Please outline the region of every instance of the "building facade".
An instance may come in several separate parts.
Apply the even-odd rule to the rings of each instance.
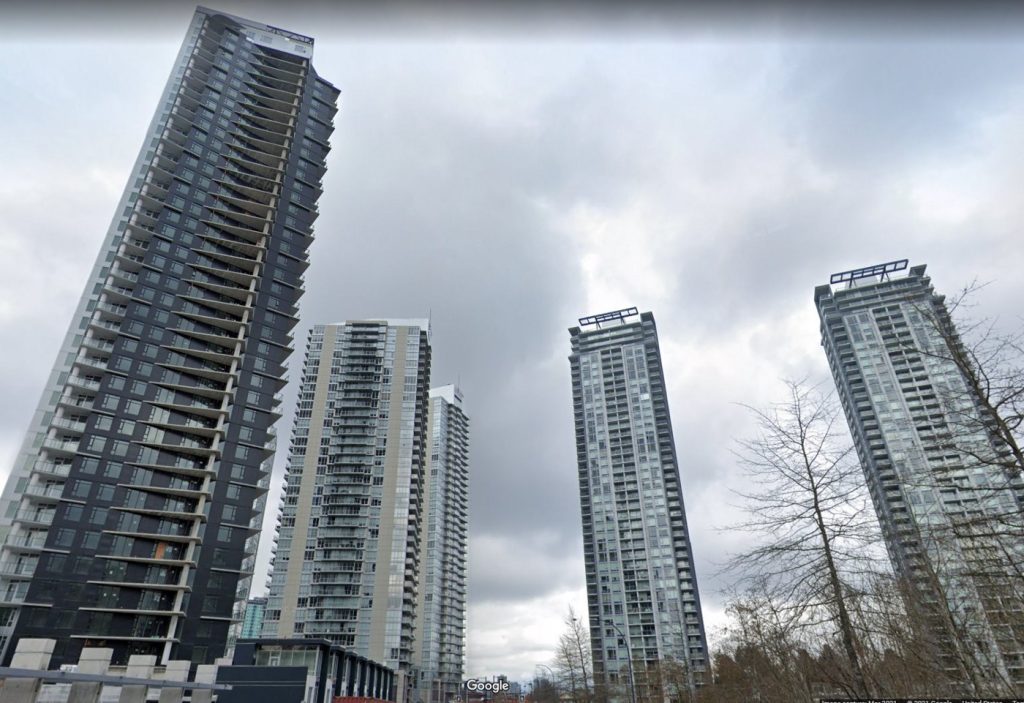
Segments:
[[[255,597],[248,600],[244,612],[242,625],[239,637],[246,639],[253,639],[261,637],[263,623],[266,609],[267,597]]]
[[[949,352],[959,344],[942,296],[936,294],[923,264],[908,268],[904,260],[833,275],[830,285],[817,286],[814,298],[821,322],[822,343],[834,377],[895,572],[915,591],[913,608],[932,624],[937,641],[947,649],[947,667],[952,677],[962,676],[957,660],[970,660],[1006,683],[1024,684],[1024,625],[1019,612],[1007,612],[1006,603],[1021,603],[1019,567],[1024,563],[1021,516],[1024,505],[1024,486],[1018,471],[1008,470],[1000,458],[1001,450],[973,392]]]
[[[424,474],[427,451],[427,414],[431,353],[427,320],[367,320],[315,326],[310,332],[287,471],[263,637],[321,637],[402,673],[403,684],[412,665]]]
[[[420,568],[417,604],[414,665],[417,671],[419,700],[429,703],[446,703],[459,697],[462,689],[464,664],[466,591],[466,571],[469,470],[469,420],[464,411],[462,393],[455,385],[449,385],[430,390],[429,413],[429,444],[424,483]]]
[[[580,326],[571,328],[571,368],[590,631],[595,685],[607,687],[613,697],[629,699],[624,689],[638,690],[654,670],[673,665],[683,668],[690,687],[700,686],[709,670],[707,647],[655,322],[652,314],[631,308],[580,319]]]
[[[313,39],[199,7],[188,29],[146,137],[0,501],[0,637],[6,662],[20,637],[56,637],[53,665],[76,661],[82,646],[113,647],[115,664],[136,653],[203,663],[223,655],[227,641],[237,635],[252,575],[274,442],[273,428],[305,271],[338,90],[318,77],[311,64]]]

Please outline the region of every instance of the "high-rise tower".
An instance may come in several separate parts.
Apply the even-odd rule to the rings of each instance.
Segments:
[[[430,390],[429,421],[429,451],[424,480],[420,569],[417,608],[414,663],[419,673],[420,700],[426,703],[445,703],[459,697],[463,680],[465,631],[467,531],[469,471],[469,420],[464,411],[461,391],[454,384]]]
[[[0,501],[3,545],[0,549],[0,634],[9,659],[13,641],[23,637],[56,637],[53,665],[76,661],[83,645],[113,647],[115,662],[137,653],[208,663],[221,654],[239,628],[252,573],[275,439],[272,431],[305,270],[338,91],[318,77],[311,64],[312,38],[203,8],[196,9],[142,147]]]
[[[942,297],[936,294],[922,264],[907,269],[908,261],[901,260],[832,275],[830,284],[815,288],[815,301],[821,321],[822,340],[895,571],[914,591],[914,612],[929,621],[951,677],[962,677],[959,662],[968,661],[1003,681],[1024,684],[1024,626],[1019,609],[1022,583],[1019,570],[1024,563],[1023,525],[1024,487],[1018,467],[1003,460],[1006,449],[997,440],[999,434],[952,354],[961,346]]]
[[[401,672],[408,672],[412,663],[424,467],[427,449],[427,415],[431,353],[428,321],[418,320],[367,320],[315,326],[310,333],[288,466],[263,633],[267,637],[323,637]]]
[[[631,308],[579,319],[580,326],[571,328],[571,367],[590,630],[595,683],[637,691],[651,672],[671,662],[684,668],[691,686],[700,685],[708,669],[708,655],[657,334],[653,314]]]

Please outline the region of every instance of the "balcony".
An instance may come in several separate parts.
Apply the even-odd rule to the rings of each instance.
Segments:
[[[102,372],[107,370],[107,364],[106,360],[88,356],[80,356],[75,359],[74,363],[83,367],[89,370],[101,371]]]
[[[25,490],[23,495],[27,499],[42,502],[55,502],[59,500],[63,491],[63,485],[49,485],[38,484],[28,486]]]
[[[115,268],[109,273],[113,276],[122,280],[133,284],[137,282],[138,278],[138,275],[120,268]]]
[[[127,310],[126,306],[117,305],[113,305],[109,303],[98,303],[96,306],[96,313],[98,318],[110,321],[119,324]]]
[[[95,333],[98,330],[102,330],[106,333],[115,337],[120,330],[121,325],[117,322],[104,321],[96,318],[90,320],[90,326]]]
[[[83,345],[91,349],[94,349],[103,352],[112,352],[114,345],[110,342],[93,337],[88,337],[83,341]]]
[[[66,418],[57,418],[52,421],[52,426],[61,429],[79,433],[84,433],[86,425],[85,421],[77,421]]]
[[[15,516],[15,520],[23,525],[40,526],[48,526],[52,524],[54,517],[54,511],[19,511]]]
[[[36,565],[35,562],[30,563],[0,562],[0,575],[22,577],[31,577],[34,573]]]
[[[8,591],[7,593],[0,595],[0,604],[7,605],[19,605],[23,603],[25,598],[26,593]]]
[[[33,551],[40,550],[45,546],[46,538],[46,534],[10,534],[7,538],[4,544],[7,549],[12,550],[18,550]]]
[[[78,388],[80,388],[91,391],[98,391],[100,387],[100,381],[88,380],[87,378],[75,375],[68,377],[67,384]]]
[[[79,445],[79,441],[63,441],[52,438],[46,438],[41,446],[51,452],[73,455],[78,451]]]

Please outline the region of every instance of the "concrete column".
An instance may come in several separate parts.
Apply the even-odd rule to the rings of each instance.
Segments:
[[[206,664],[198,666],[195,678],[195,682],[200,683],[216,683],[217,665]],[[213,699],[213,695],[214,691],[210,689],[194,689],[192,695],[192,703],[211,703]]]
[[[156,655],[131,655],[126,669],[125,676],[131,678],[144,678],[149,679],[153,678],[153,672],[157,659]],[[128,685],[122,687],[118,703],[145,703],[149,686],[141,685]]]
[[[344,695],[349,697],[354,696],[355,687],[356,661],[350,652],[345,651],[345,684]]]
[[[164,679],[168,681],[188,681],[188,677],[190,666],[190,661],[173,660],[167,662],[165,670]],[[159,697],[159,703],[181,703],[184,692],[184,688],[173,688],[169,687],[161,689]]]
[[[52,639],[32,638],[25,638],[18,641],[10,666],[14,668],[34,669],[44,671],[48,669],[56,641]],[[0,703],[35,703],[41,681],[34,679],[7,679],[0,691]]]
[[[102,675],[108,672],[113,650],[109,648],[84,648],[79,658],[78,673]],[[67,703],[98,703],[102,690],[103,684],[98,682],[77,682],[72,684]]]

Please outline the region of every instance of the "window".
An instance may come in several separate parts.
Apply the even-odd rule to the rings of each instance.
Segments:
[[[86,450],[98,453],[102,452],[105,448],[107,439],[104,437],[95,435],[88,438],[86,445]],[[113,406],[116,407],[117,403],[117,398],[114,396],[106,396],[104,399],[104,406],[106,406],[106,401],[110,400],[114,401]]]
[[[47,570],[53,572],[62,572],[65,570],[66,560],[66,556],[59,554],[49,554],[47,557]]]

